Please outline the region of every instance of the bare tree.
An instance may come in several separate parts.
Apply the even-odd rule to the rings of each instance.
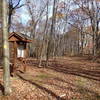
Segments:
[[[53,7],[52,18],[51,27],[49,35],[49,38],[47,42],[47,46],[46,57],[46,66],[48,66],[48,62],[51,49],[50,50],[52,43],[52,41],[51,41],[54,35],[54,28],[56,16],[56,4],[57,0],[54,0],[53,3]]]
[[[29,25],[28,26],[29,27],[30,36],[32,38],[33,42],[30,44],[29,48],[30,48],[30,56],[34,56],[35,45],[32,44],[33,44],[37,34],[36,34],[36,31],[38,34],[37,29],[36,29],[39,24],[39,22],[40,22],[44,13],[47,5],[45,3],[42,5],[41,9],[39,9],[37,7],[34,1],[36,1],[36,0],[31,1],[31,0],[26,0],[27,10],[28,11],[30,19],[28,23]],[[38,9],[38,10],[37,10]],[[41,29],[41,28],[40,28]]]
[[[21,0],[18,0],[16,5],[14,0],[9,0],[9,8],[8,19],[8,23],[9,27],[8,25],[8,31],[10,31],[11,23],[12,16],[15,12],[17,8],[18,9],[25,5],[26,4],[22,4],[20,5]]]
[[[7,11],[8,13],[7,8],[7,1],[5,0],[3,0],[2,7],[3,5],[2,9],[3,19],[2,17],[3,21],[3,59],[4,65],[3,66],[4,70],[3,68],[4,72],[3,70],[4,82],[4,89],[5,95],[7,95],[11,93],[10,80],[10,72],[9,63],[10,65],[9,60],[9,48],[8,35],[8,29],[7,16]]]
[[[99,30],[100,16],[99,17],[100,13],[100,1],[96,0],[74,0],[74,1],[84,13],[87,17],[88,16],[89,19],[88,19],[90,22],[92,28],[93,42],[93,53],[95,57],[97,55],[100,48],[99,47],[98,41],[100,37],[99,36]]]

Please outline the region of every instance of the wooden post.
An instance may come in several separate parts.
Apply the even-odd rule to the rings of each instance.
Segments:
[[[28,56],[28,44],[26,42],[25,53],[25,59],[23,61],[24,65],[23,63],[24,71],[25,73],[26,71],[26,66],[27,68],[26,63],[27,60],[26,60]]]
[[[14,72],[15,71],[17,58],[17,43],[18,42],[14,41],[14,59],[13,64],[14,62],[13,71]]]
[[[23,62],[24,72],[26,72],[26,59],[23,59]]]

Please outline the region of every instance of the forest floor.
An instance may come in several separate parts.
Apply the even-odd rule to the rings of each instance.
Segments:
[[[27,66],[27,70],[25,73],[17,72],[17,74],[15,77],[11,77],[12,94],[9,96],[0,96],[0,100],[100,100],[100,63],[95,63],[84,58],[76,57],[61,57],[63,58],[58,58],[54,60],[50,60],[49,65],[48,67],[40,67],[42,68],[37,67],[38,61],[34,60],[33,61],[33,65],[31,66]],[[1,85],[2,83],[2,79],[0,79]],[[2,85],[0,88],[2,89]]]

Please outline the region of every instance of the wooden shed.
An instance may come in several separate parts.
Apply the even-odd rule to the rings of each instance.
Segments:
[[[31,42],[32,42],[31,38],[28,36],[24,34],[20,33],[12,32],[11,34],[10,32],[9,39],[8,39],[10,43],[10,54],[11,64],[12,62],[15,67],[16,63],[16,60],[19,58],[23,58],[24,59],[28,57],[28,45],[27,44]]]

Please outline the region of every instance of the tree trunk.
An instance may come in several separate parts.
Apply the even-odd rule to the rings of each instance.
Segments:
[[[8,1],[4,0],[3,1],[2,5],[3,3],[2,11],[3,9],[2,15],[3,13],[3,66],[4,70],[3,74],[4,82],[4,94],[7,95],[11,93],[10,82],[10,75],[9,62],[9,48],[8,35],[8,30],[7,17],[7,2]]]

